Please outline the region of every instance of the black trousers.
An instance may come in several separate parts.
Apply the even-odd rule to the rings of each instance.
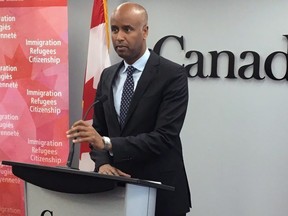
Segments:
[[[178,215],[169,215],[172,216],[186,216],[186,213]],[[160,216],[160,215],[159,214],[159,216]]]
[[[176,214],[178,215],[168,215],[171,216],[186,216],[186,213],[182,213],[184,214],[178,214],[180,215]],[[154,215],[157,216],[165,216],[163,215]]]

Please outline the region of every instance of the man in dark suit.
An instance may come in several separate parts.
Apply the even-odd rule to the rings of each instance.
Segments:
[[[103,71],[98,85],[96,99],[100,101],[95,105],[93,122],[92,126],[83,121],[77,121],[67,133],[67,137],[72,138],[74,143],[89,142],[92,148],[91,157],[95,162],[95,170],[103,174],[132,177],[156,181],[175,187],[175,191],[169,192],[161,190],[157,191],[156,210],[155,216],[182,216],[189,212],[191,206],[190,193],[183,160],[181,140],[179,135],[185,118],[188,100],[188,89],[185,69],[181,66],[157,55],[152,51],[147,49],[146,40],[148,33],[148,16],[146,11],[141,5],[134,3],[123,3],[111,14],[111,35],[114,48],[123,61],[108,68]],[[123,95],[127,87],[132,85],[132,100],[125,103],[128,110],[123,119],[124,108]],[[133,72],[130,73],[132,84],[127,84],[126,77],[130,76],[126,70],[129,66],[133,66]]]

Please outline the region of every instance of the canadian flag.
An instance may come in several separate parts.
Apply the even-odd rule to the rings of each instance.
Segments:
[[[83,114],[84,116],[91,105],[94,101],[97,89],[97,85],[99,81],[101,73],[103,69],[111,65],[109,55],[109,38],[107,4],[107,0],[94,0],[91,22],[91,26],[90,30],[88,50],[87,63],[85,75],[85,80],[83,92]],[[94,162],[90,159],[88,143],[82,143],[80,147],[80,152],[79,169],[82,170],[90,171],[94,169]],[[93,112],[92,108],[87,115],[85,120],[92,122]]]

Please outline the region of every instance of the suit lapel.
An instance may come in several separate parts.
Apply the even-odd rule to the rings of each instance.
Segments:
[[[118,119],[118,118],[114,103],[113,88],[113,83],[115,79],[118,74],[118,72],[121,68],[123,66],[123,62],[121,62],[112,70],[111,71],[108,78],[108,86],[110,87],[109,89],[108,96],[110,112],[111,113],[112,125],[116,126],[115,127],[115,130],[117,130],[117,134],[120,134],[121,129],[120,126]]]
[[[138,104],[149,85],[154,78],[157,72],[157,66],[159,63],[159,58],[156,54],[151,51],[150,57],[149,58],[146,64],[141,76],[139,80],[133,96],[131,101],[129,109],[127,115],[127,119],[125,124],[123,128],[124,130],[126,124],[129,120],[132,114],[135,110]]]

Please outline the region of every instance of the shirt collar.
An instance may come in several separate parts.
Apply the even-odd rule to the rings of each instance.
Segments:
[[[150,56],[150,53],[148,49],[146,49],[145,53],[135,62],[132,65],[133,67],[137,69],[137,71],[141,71],[141,72],[143,71],[148,60]],[[126,70],[129,65],[130,64],[127,64],[124,60],[124,71],[126,71]]]

